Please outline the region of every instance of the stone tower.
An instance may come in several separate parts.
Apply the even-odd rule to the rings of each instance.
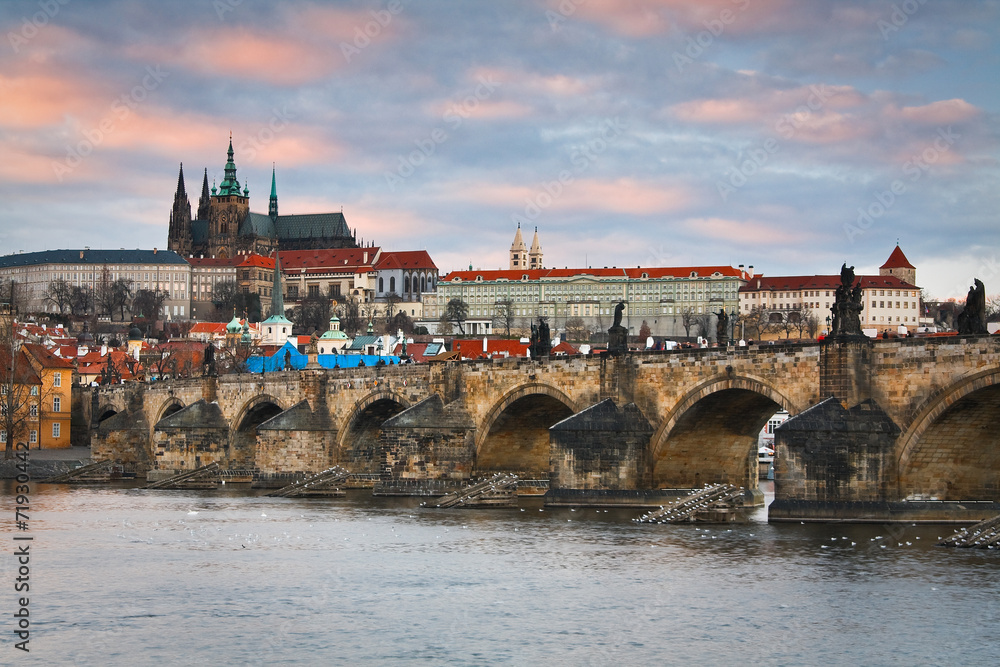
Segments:
[[[516,234],[510,250],[510,270],[525,269],[528,267],[528,249],[523,240],[520,227],[520,223],[518,223]]]
[[[528,255],[529,261],[528,268],[533,269],[539,269],[543,268],[542,259],[543,255],[538,236],[537,226],[535,230],[532,244]]]
[[[214,185],[211,192],[211,203],[209,208],[208,231],[208,251],[212,256],[225,258],[234,256],[237,250],[236,243],[239,227],[249,212],[249,188],[240,189],[240,184],[237,178],[231,137],[230,139],[224,179],[217,189]]]
[[[917,285],[916,280],[916,269],[908,260],[897,244],[887,260],[880,268],[880,276],[894,276],[911,285]]]

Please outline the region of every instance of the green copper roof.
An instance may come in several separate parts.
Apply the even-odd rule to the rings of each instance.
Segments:
[[[232,145],[232,138],[230,138],[228,153],[228,159],[225,168],[225,178],[219,186],[218,194],[221,196],[233,195],[242,196],[240,185],[236,176],[236,167],[234,161],[234,153]]]

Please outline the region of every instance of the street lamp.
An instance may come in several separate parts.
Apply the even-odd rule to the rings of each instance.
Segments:
[[[826,324],[827,328],[825,334],[826,335],[830,335],[831,316],[830,318],[829,314],[825,319],[826,319]]]

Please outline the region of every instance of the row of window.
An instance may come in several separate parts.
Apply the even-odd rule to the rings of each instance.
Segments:
[[[61,422],[54,422],[52,425],[52,437],[57,438],[61,437]],[[38,442],[38,431],[34,429],[29,431],[29,436],[28,441],[30,444],[34,444]],[[7,440],[7,434],[6,430],[0,430],[0,444],[6,444]]]

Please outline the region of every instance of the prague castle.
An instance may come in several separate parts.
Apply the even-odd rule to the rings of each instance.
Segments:
[[[170,217],[167,247],[184,257],[196,256],[226,258],[253,253],[267,255],[274,251],[343,248],[358,248],[356,233],[351,232],[342,212],[292,215],[279,215],[275,174],[273,169],[268,214],[250,212],[249,187],[241,187],[237,178],[232,141],[230,137],[224,180],[220,185],[209,188],[206,168],[196,218],[192,218],[190,201],[186,191],[182,164]]]

